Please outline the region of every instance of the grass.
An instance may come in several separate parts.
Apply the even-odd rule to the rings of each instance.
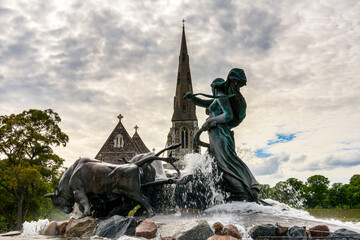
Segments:
[[[313,216],[317,218],[324,219],[334,219],[344,221],[351,221],[355,222],[356,221],[360,221],[360,209],[309,209],[305,210],[307,211]]]

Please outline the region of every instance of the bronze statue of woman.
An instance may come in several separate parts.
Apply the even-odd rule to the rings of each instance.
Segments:
[[[209,149],[210,153],[214,158],[219,169],[223,174],[223,186],[226,192],[230,194],[228,200],[241,201],[259,202],[258,197],[259,185],[249,169],[246,165],[237,155],[235,150],[234,133],[231,129],[239,125],[246,116],[246,103],[244,98],[240,92],[240,88],[246,85],[247,80],[243,69],[234,68],[229,73],[226,81],[221,78],[216,78],[211,85],[213,95],[187,93],[183,98],[189,98],[198,106],[206,108],[206,112],[209,116],[200,130],[208,132],[209,138]],[[210,98],[210,100],[201,99],[196,95],[201,95]]]

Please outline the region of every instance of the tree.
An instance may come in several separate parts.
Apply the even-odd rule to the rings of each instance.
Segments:
[[[260,186],[259,198],[262,199],[266,199],[270,197],[271,193],[271,188],[269,184],[259,184]]]
[[[298,208],[302,208],[305,200],[303,196],[303,190],[304,186],[302,182],[299,180],[295,178],[291,178],[287,180],[279,182],[272,188],[271,193],[271,198],[278,201],[286,204],[293,207]]]
[[[354,174],[350,180],[348,187],[349,197],[349,202],[350,200],[351,207],[358,208],[360,208],[360,175],[358,174]]]
[[[307,199],[308,204],[310,207],[314,207],[319,206],[320,208],[322,207],[328,191],[328,186],[330,182],[327,178],[321,175],[315,175],[308,178],[306,183],[310,196],[308,200]]]
[[[335,207],[340,206],[340,208],[343,208],[344,205],[349,203],[348,202],[347,185],[343,185],[342,183],[334,183],[330,189],[328,190],[328,194],[326,199],[326,203],[328,204],[333,208],[337,208]]]
[[[12,229],[19,230],[28,215],[36,215],[40,208],[48,203],[43,197],[54,185],[58,183],[60,177],[63,161],[65,161],[53,152],[52,147],[61,145],[65,146],[69,139],[67,135],[62,132],[58,124],[61,120],[58,114],[49,109],[43,111],[41,110],[31,109],[18,114],[4,115],[0,117],[0,212],[7,221]]]

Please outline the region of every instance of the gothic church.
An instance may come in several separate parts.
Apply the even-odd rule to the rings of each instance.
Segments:
[[[193,92],[192,88],[192,84],[186,40],[185,33],[185,28],[183,24],[178,70],[176,89],[173,106],[174,111],[172,117],[172,126],[168,134],[166,144],[168,146],[177,143],[181,143],[181,146],[171,152],[172,156],[181,159],[175,164],[181,169],[183,169],[185,165],[184,160],[185,155],[192,152],[192,145],[194,136],[198,129],[198,125],[195,105],[188,99],[183,99],[183,97],[188,91]],[[95,158],[96,159],[111,163],[122,163],[124,159],[129,160],[137,154],[142,153],[149,152],[149,150],[144,143],[137,132],[138,127],[136,125],[134,134],[131,138],[121,122],[123,117],[119,115],[119,122],[98,153]],[[171,164],[164,167],[172,168]],[[171,154],[169,150],[168,155]]]

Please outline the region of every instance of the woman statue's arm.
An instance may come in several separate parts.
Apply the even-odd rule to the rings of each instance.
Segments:
[[[208,118],[202,127],[204,130],[208,130],[208,129],[216,126],[217,124],[222,123],[226,123],[230,122],[233,118],[233,113],[229,99],[217,99],[218,103],[222,110],[222,113],[217,116]]]
[[[210,106],[213,101],[214,100],[204,100],[199,98],[195,96],[194,95],[193,93],[189,92],[188,92],[184,95],[184,99],[185,99],[189,98],[195,105],[206,108]]]

